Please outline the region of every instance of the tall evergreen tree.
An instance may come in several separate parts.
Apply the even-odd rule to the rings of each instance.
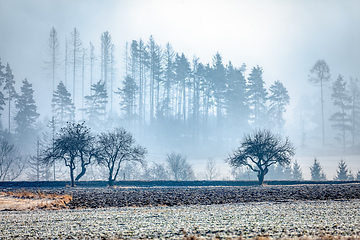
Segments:
[[[57,35],[57,30],[53,27],[50,32],[49,38],[48,41],[48,50],[49,58],[47,62],[46,60],[46,67],[51,71],[52,85],[52,92],[54,92],[55,88],[55,86],[56,70],[60,63],[60,47]]]
[[[321,106],[322,126],[322,131],[323,147],[325,144],[325,137],[324,116],[324,102],[323,89],[323,85],[330,80],[330,71],[329,67],[325,61],[323,60],[318,60],[312,68],[311,67],[309,78],[309,82],[315,84],[320,84],[321,94]]]
[[[292,168],[292,180],[298,180],[296,181],[303,180],[303,176],[301,168],[296,159],[295,161]]]
[[[102,33],[101,38],[101,78],[105,84],[105,88],[107,92],[110,92],[110,111],[112,108],[112,87],[113,85],[112,80],[113,65],[114,61],[113,57],[113,47],[112,38],[111,34],[107,31]],[[106,108],[105,111],[106,113]]]
[[[346,87],[346,83],[341,75],[339,75],[337,79],[334,83],[332,88],[333,92],[331,96],[334,102],[334,105],[340,109],[336,112],[331,115],[330,120],[330,121],[334,122],[333,127],[340,130],[341,132],[341,141],[343,145],[343,149],[345,152],[346,142],[346,132],[347,130],[351,130],[351,117],[349,113],[348,112],[351,108],[351,98],[348,93]]]
[[[213,90],[213,82],[211,79],[211,77],[213,70],[210,65],[211,64],[207,64],[204,70],[202,76],[203,74],[202,80],[200,84],[200,88],[202,97],[201,97],[203,117],[202,125],[203,125],[202,129],[203,139],[205,141],[207,141],[209,136],[209,116],[210,110],[213,106],[214,105],[212,88]]]
[[[68,70],[67,72],[68,66],[68,61],[69,63],[68,56],[69,52],[68,41],[66,37],[65,39],[65,46],[64,67],[64,82],[65,86],[68,86],[67,80]]]
[[[74,122],[75,118],[75,107],[71,99],[71,95],[67,90],[65,86],[62,81],[57,85],[57,90],[53,92],[52,107],[53,114],[57,127],[58,125],[58,129],[66,125],[66,122]]]
[[[17,112],[14,118],[17,127],[16,130],[18,136],[19,146],[26,146],[26,143],[32,141],[35,134],[35,125],[36,121],[39,116],[39,113],[37,113],[37,107],[33,95],[34,91],[31,84],[25,78],[22,83],[21,91],[21,95],[17,96],[16,105]]]
[[[93,45],[91,41],[90,44],[90,52],[89,56],[90,64],[90,89],[93,83],[93,75],[94,67],[96,62],[96,58],[94,45]],[[91,89],[90,90],[91,92]]]
[[[247,104],[248,99],[247,96],[247,91],[246,80],[241,70],[242,69],[236,69],[230,61],[226,69],[227,86],[225,96],[225,106],[228,120],[230,129],[235,129],[234,134],[238,135],[240,133],[237,130],[246,128],[248,124],[248,120],[250,112],[250,110]]]
[[[121,108],[125,113],[125,117],[129,122],[130,124],[135,118],[135,113],[136,101],[135,103],[136,98],[136,94],[138,90],[138,87],[136,83],[132,77],[128,76],[124,79],[123,83],[123,87],[121,90],[119,87],[118,92],[115,92],[120,95],[122,99],[121,104]]]
[[[190,124],[192,132],[193,138],[196,142],[198,139],[199,132],[200,116],[200,97],[201,82],[203,81],[204,67],[202,63],[200,63],[198,58],[194,57],[192,64],[191,79],[192,90],[193,94],[192,99],[191,124]]]
[[[5,103],[6,105],[5,101],[5,97],[3,93],[1,88],[0,89],[0,130],[2,130],[2,123],[1,118],[2,112],[4,109]],[[0,60],[0,87],[2,87],[3,84],[5,80],[5,73],[3,72],[3,68],[4,70],[5,66],[3,66],[1,62],[1,57]]]
[[[76,83],[76,74],[78,70],[78,64],[81,63],[82,45],[82,43],[80,39],[80,35],[77,29],[75,27],[74,29],[71,33],[71,37],[69,45],[70,45],[70,49],[72,58],[71,58],[73,65],[73,82],[72,86],[73,94],[72,93],[73,101],[74,105],[75,105],[75,101]]]
[[[9,63],[7,63],[5,75],[5,79],[4,90],[7,94],[7,97],[4,99],[8,101],[8,132],[11,133],[11,104],[13,100],[17,97],[17,94],[15,89],[15,85],[14,76],[10,67]]]
[[[178,119],[182,119],[184,123],[184,128],[186,125],[186,84],[188,80],[190,71],[190,65],[186,57],[185,56],[183,52],[180,57],[177,53],[175,60],[175,73],[178,91],[177,92],[177,114]]]
[[[358,79],[353,79],[351,78],[349,83],[348,86],[349,95],[351,99],[351,107],[350,111],[351,119],[351,127],[352,141],[352,145],[356,145],[356,138],[360,132],[360,88]]]
[[[115,56],[115,45],[113,44],[111,45],[110,60],[110,85],[109,89],[110,93],[110,112],[112,115],[113,111],[113,100],[114,86],[115,78],[116,78],[115,71],[116,73],[115,68],[116,61]]]
[[[334,180],[336,180],[345,181],[349,179],[349,173],[350,173],[347,167],[347,165],[343,159],[341,159],[340,163],[339,161],[336,177],[335,175]]]
[[[156,107],[158,107],[160,100],[160,84],[162,81],[161,76],[162,72],[161,59],[161,50],[160,46],[156,44],[152,36],[151,35],[147,46],[147,47],[149,55],[150,79],[150,122],[151,124],[154,120]]]
[[[108,89],[109,83],[110,63],[111,55],[110,57],[111,52],[112,38],[109,32],[108,31],[101,33],[101,78],[104,82],[107,89]]]
[[[82,68],[81,79],[81,107],[83,110],[84,106],[84,102],[85,86],[85,64],[86,52],[85,48],[82,49],[81,64]],[[84,116],[82,111],[82,119],[84,119]]]
[[[316,158],[314,159],[314,163],[311,167],[310,165],[311,179],[312,180],[317,181],[322,180],[326,180],[326,177],[319,162],[318,162]]]
[[[224,97],[225,95],[226,85],[225,68],[222,61],[222,58],[219,52],[218,52],[214,55],[213,60],[213,68],[212,75],[213,87],[213,91],[216,108],[217,129],[217,133],[218,139],[221,139],[223,120],[222,122],[223,114]]]
[[[99,127],[105,119],[106,109],[106,105],[108,101],[108,95],[105,87],[105,83],[100,80],[95,84],[92,85],[92,94],[88,96],[85,96],[86,104],[86,106],[84,110],[86,111],[86,115],[88,116],[89,124],[90,125],[95,128],[95,129]]]
[[[147,99],[146,95],[147,91],[146,92],[147,87],[145,69],[147,65],[148,67],[148,55],[145,44],[144,43],[141,38],[139,39],[137,52],[138,56],[138,66],[137,64],[138,72],[138,76],[139,96],[139,122],[141,127],[145,124],[146,114],[146,99]]]
[[[256,66],[258,67],[253,67],[248,79],[248,91],[249,101],[248,101],[251,111],[251,116],[250,118],[254,126],[257,127],[265,126],[267,122],[267,105],[266,107],[267,97],[268,94],[264,86],[265,83],[262,77],[263,71],[262,67]]]
[[[171,112],[171,100],[172,98],[170,94],[171,94],[171,90],[174,83],[175,71],[175,67],[174,60],[175,54],[170,43],[167,43],[165,47],[163,58],[164,58],[164,72],[163,70],[164,76],[164,83],[165,97],[163,105],[164,107],[164,115],[166,119],[169,119]]]
[[[286,111],[285,106],[289,104],[290,100],[287,89],[285,87],[278,79],[274,84],[270,86],[270,94],[268,98],[270,100],[269,113],[269,120],[271,119],[273,122],[273,124],[278,133],[281,133],[281,131],[285,122],[283,115]]]

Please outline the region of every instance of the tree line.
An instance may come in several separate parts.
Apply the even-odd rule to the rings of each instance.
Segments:
[[[348,147],[355,147],[359,144],[360,122],[360,91],[358,79],[350,78],[346,80],[343,75],[339,74],[336,79],[331,82],[330,68],[327,64],[325,60],[318,60],[310,70],[309,78],[309,82],[320,87],[321,118],[322,145],[325,146],[325,140],[327,139],[325,131],[325,101],[326,97],[324,91],[326,86],[330,81],[331,99],[333,107],[328,120],[331,124],[331,127],[336,131],[335,138],[345,152]]]
[[[154,142],[163,146],[178,146],[183,142],[195,148],[202,144],[208,146],[219,146],[224,141],[238,139],[243,133],[252,129],[268,128],[277,133],[283,134],[284,116],[290,97],[286,88],[278,79],[267,89],[263,77],[264,70],[259,66],[252,67],[249,72],[245,64],[239,67],[234,66],[230,61],[225,65],[219,52],[214,55],[211,63],[202,64],[196,56],[191,61],[182,53],[176,53],[168,42],[164,47],[157,44],[151,35],[146,43],[141,39],[126,43],[124,58],[125,72],[123,77],[117,76],[115,46],[109,32],[103,32],[100,36],[101,41],[100,54],[96,55],[95,47],[90,41],[89,48],[84,47],[78,30],[74,28],[65,44],[65,53],[62,55],[56,29],[51,28],[47,46],[48,54],[47,69],[51,75],[48,80],[52,85],[51,118],[47,123],[49,131],[38,125],[40,116],[34,96],[34,90],[30,81],[23,79],[19,93],[15,88],[15,78],[9,63],[5,65],[0,61],[0,116],[5,115],[1,118],[0,127],[2,139],[18,147],[22,154],[34,153],[43,137],[54,145],[56,133],[70,122],[86,122],[93,132],[98,133],[114,128],[125,127],[149,143]],[[359,84],[357,79],[346,80],[340,75],[333,83],[331,96],[335,109],[329,120],[338,132],[337,138],[345,151],[351,138],[351,146],[357,146],[360,126],[360,99]],[[323,87],[330,81],[330,69],[324,60],[318,60],[310,71],[309,81],[320,86],[322,138],[325,145],[325,123]]]
[[[176,141],[185,138],[194,143],[204,142],[211,139],[219,143],[225,137],[235,138],[244,131],[252,127],[271,127],[281,132],[285,121],[283,116],[290,99],[286,87],[278,80],[266,90],[263,78],[263,69],[259,66],[253,67],[246,78],[246,64],[239,67],[233,66],[231,61],[225,64],[220,53],[214,54],[212,63],[203,64],[196,56],[191,61],[182,53],[176,53],[169,42],[163,47],[156,43],[152,35],[146,43],[141,39],[126,43],[124,60],[125,64],[125,72],[122,80],[116,76],[116,68],[115,45],[109,32],[101,33],[101,52],[98,57],[95,53],[95,46],[90,42],[90,48],[84,49],[78,31],[75,27],[71,34],[70,40],[66,42],[64,66],[65,72],[64,79],[54,86],[54,95],[52,104],[54,120],[59,129],[66,122],[75,119],[85,121],[96,131],[106,124],[103,123],[113,120],[118,113],[123,124],[145,136],[154,136],[160,139],[166,138],[166,143],[170,139]],[[50,32],[49,43],[52,76],[56,75],[60,52],[56,31],[54,27]],[[84,86],[90,84],[90,94],[85,95]],[[81,91],[81,104],[74,102],[79,99],[74,96]],[[100,69],[100,77],[95,77],[96,68]],[[79,84],[78,78],[81,78],[81,88],[78,88]],[[89,74],[84,73],[87,65]],[[69,70],[71,70],[71,79],[69,79]],[[118,106],[113,104],[119,102]]]

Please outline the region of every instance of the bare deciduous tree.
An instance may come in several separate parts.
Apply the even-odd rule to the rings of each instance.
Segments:
[[[187,161],[187,160],[186,156],[182,156],[181,154],[177,154],[173,152],[169,154],[167,154],[166,160],[170,174],[174,180],[193,180],[195,179],[195,175],[191,166]]]
[[[170,179],[170,177],[168,172],[165,166],[165,164],[162,164],[153,162],[152,166],[146,169],[146,179],[151,180],[166,180]]]
[[[274,135],[271,131],[267,130],[257,130],[252,133],[245,135],[242,142],[240,147],[232,154],[226,160],[231,166],[235,167],[248,166],[252,171],[256,172],[259,180],[259,185],[263,185],[264,177],[268,172],[270,166],[277,163],[283,166],[290,164],[291,157],[295,155],[295,147],[287,137],[284,142],[279,136]]]
[[[144,162],[144,158],[147,152],[145,148],[144,148],[139,145],[135,145],[135,140],[131,134],[122,128],[118,128],[113,131],[114,132],[102,133],[99,135],[97,143],[98,143],[97,158],[99,164],[106,166],[109,172],[108,179],[109,186],[112,186],[118,175],[120,170],[121,164],[125,161],[131,161],[143,163]]]
[[[214,180],[217,176],[218,178],[219,173],[218,168],[217,170],[215,162],[213,158],[209,158],[207,162],[206,169],[206,179],[209,180]]]
[[[0,139],[0,181],[11,181],[15,179],[20,176],[25,167],[25,163],[23,161],[18,149],[17,149],[15,145],[11,144],[7,141],[3,139]]]
[[[46,164],[53,164],[57,160],[63,160],[65,164],[70,170],[71,186],[74,187],[75,186],[74,179],[74,171],[77,165],[80,163],[81,171],[78,175],[75,180],[79,180],[86,172],[86,167],[91,163],[91,159],[95,156],[95,152],[93,148],[93,143],[94,137],[90,133],[90,129],[86,127],[84,122],[82,123],[68,123],[67,126],[60,129],[60,133],[58,135],[55,139],[54,143],[45,150],[44,155],[42,162]]]

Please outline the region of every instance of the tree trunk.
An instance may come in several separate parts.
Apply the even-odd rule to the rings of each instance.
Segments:
[[[268,170],[267,166],[264,170],[260,169],[258,173],[258,175],[259,185],[263,185],[265,175],[267,174]]]
[[[262,185],[264,180],[264,174],[261,170],[259,173],[258,171],[258,175],[259,185]]]
[[[111,178],[109,178],[108,180],[108,184],[111,188],[114,184],[114,180]]]
[[[325,145],[325,135],[324,120],[324,107],[323,92],[323,83],[321,78],[321,80],[321,106],[322,122],[322,132],[323,148]]]
[[[86,170],[85,166],[82,166],[82,170],[81,171],[78,175],[75,180],[77,181],[85,174]]]
[[[74,179],[74,175],[73,171],[74,169],[70,166],[69,165],[70,171],[71,183],[71,187],[75,187]]]

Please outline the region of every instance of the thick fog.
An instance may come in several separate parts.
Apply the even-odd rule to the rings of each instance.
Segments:
[[[270,128],[274,133],[289,137],[296,147],[295,159],[301,165],[304,179],[310,179],[310,166],[318,159],[328,179],[333,179],[339,162],[342,158],[355,176],[360,169],[360,156],[359,95],[352,103],[357,110],[346,108],[347,114],[344,148],[343,130],[333,125],[339,123],[330,120],[331,116],[342,109],[334,103],[333,86],[340,74],[347,85],[346,90],[350,95],[352,82],[360,78],[360,2],[355,0],[343,1],[235,1],[181,0],[168,1],[154,0],[114,1],[80,0],[76,1],[62,0],[0,0],[0,59],[3,66],[9,63],[13,74],[17,93],[21,94],[22,81],[26,78],[32,86],[38,115],[35,126],[36,134],[28,139],[28,144],[21,143],[26,137],[20,135],[14,118],[17,112],[16,100],[7,101],[1,106],[2,134],[21,147],[22,155],[36,154],[35,135],[39,137],[50,133],[49,123],[54,115],[52,104],[54,91],[61,81],[71,95],[75,108],[75,122],[85,121],[94,134],[109,131],[116,127],[123,127],[133,134],[138,143],[148,149],[146,160],[149,166],[154,163],[164,164],[167,154],[174,152],[182,154],[193,168],[197,179],[206,179],[206,164],[214,163],[217,169],[216,179],[234,179],[231,169],[224,161],[238,146],[244,134],[258,128]],[[263,105],[267,110],[265,115],[255,115],[249,91],[249,83],[258,68],[268,95]],[[102,115],[91,119],[87,103],[95,90],[91,90],[91,84],[101,83],[105,82],[108,98]],[[323,84],[324,138],[322,130],[321,85],[309,82],[310,71],[318,60],[324,60],[330,69],[330,79]],[[290,102],[285,104],[280,117],[276,118],[268,111],[274,102],[269,97],[276,80],[286,88]],[[52,29],[56,32],[58,43],[56,58],[52,58],[49,41]],[[230,76],[245,83],[242,93],[231,91]],[[168,62],[166,56],[168,49],[174,51],[171,60],[174,67],[170,74],[166,72]],[[79,35],[80,44],[74,61],[74,27]],[[59,170],[57,174],[57,179],[69,177]],[[0,88],[6,100],[7,95],[3,84]],[[126,75],[133,81],[125,84]],[[103,45],[108,36],[108,46]],[[224,82],[219,84],[222,73]],[[129,92],[133,85],[133,96]],[[139,50],[142,43],[144,51]]]

